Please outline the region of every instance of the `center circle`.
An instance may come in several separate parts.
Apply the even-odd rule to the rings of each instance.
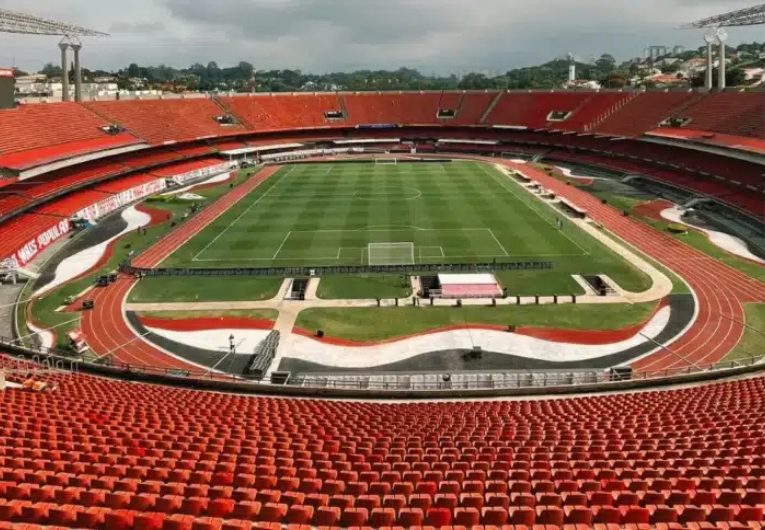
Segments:
[[[357,191],[353,193],[354,197],[360,200],[374,202],[388,202],[414,200],[422,196],[422,192],[418,189],[410,187],[400,186],[402,187],[394,186],[390,187],[385,187],[378,190],[370,191]]]

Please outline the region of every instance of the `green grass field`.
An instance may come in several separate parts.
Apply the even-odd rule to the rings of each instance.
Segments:
[[[739,361],[743,362],[752,358],[760,358],[765,355],[765,304],[750,303],[745,305],[746,323],[746,328],[742,337],[735,349],[726,356],[723,362]]]
[[[309,331],[323,330],[329,337],[361,341],[380,341],[435,329],[450,325],[481,324],[542,326],[561,329],[604,330],[618,329],[645,321],[656,307],[655,303],[620,305],[617,310],[608,304],[499,306],[495,307],[482,306],[444,307],[354,308],[313,308],[304,310],[299,314],[296,326]]]
[[[378,165],[369,163],[305,164],[288,166],[280,170],[167,259],[162,266],[239,267],[451,263],[471,262],[554,261],[555,269],[535,272],[517,283],[512,277],[499,279],[513,286],[513,294],[545,294],[578,292],[570,274],[607,274],[627,290],[640,291],[650,287],[649,278],[565,219],[562,231],[556,228],[555,221],[560,214],[490,165],[474,162]]]

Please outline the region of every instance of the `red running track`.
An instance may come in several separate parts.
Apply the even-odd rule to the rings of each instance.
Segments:
[[[81,328],[91,349],[100,356],[110,353],[115,360],[123,363],[169,369],[189,369],[198,367],[158,349],[144,341],[127,323],[123,314],[123,302],[136,281],[133,277],[121,275],[115,283],[105,288],[96,288],[92,291],[95,309],[84,313]],[[155,267],[181,246],[197,234],[268,178],[280,168],[269,167],[261,170],[258,174],[218,200],[188,221],[169,233],[135,260],[134,265],[142,267]]]
[[[507,167],[520,170],[560,196],[569,199],[578,206],[587,210],[591,218],[625,241],[669,268],[686,280],[696,295],[698,312],[696,320],[684,334],[664,349],[633,363],[632,367],[639,371],[672,370],[682,370],[693,364],[701,366],[718,362],[735,347],[743,334],[745,317],[742,303],[753,302],[765,302],[765,285],[687,245],[641,222],[625,216],[619,211],[587,193],[579,190],[526,165],[504,162]],[[496,163],[496,159],[484,159]]]

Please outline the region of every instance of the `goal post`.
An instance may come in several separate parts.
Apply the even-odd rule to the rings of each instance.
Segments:
[[[398,158],[395,158],[379,157],[375,157],[374,160],[375,165],[397,165]]]
[[[415,263],[414,254],[414,244],[411,242],[382,242],[378,243],[368,243],[368,257],[370,266],[383,265],[412,265]]]

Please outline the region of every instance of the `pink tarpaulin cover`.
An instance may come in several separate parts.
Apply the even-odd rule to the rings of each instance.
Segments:
[[[454,284],[450,285],[442,285],[442,297],[495,297],[501,295],[501,290],[497,284],[482,285],[474,284]]]

